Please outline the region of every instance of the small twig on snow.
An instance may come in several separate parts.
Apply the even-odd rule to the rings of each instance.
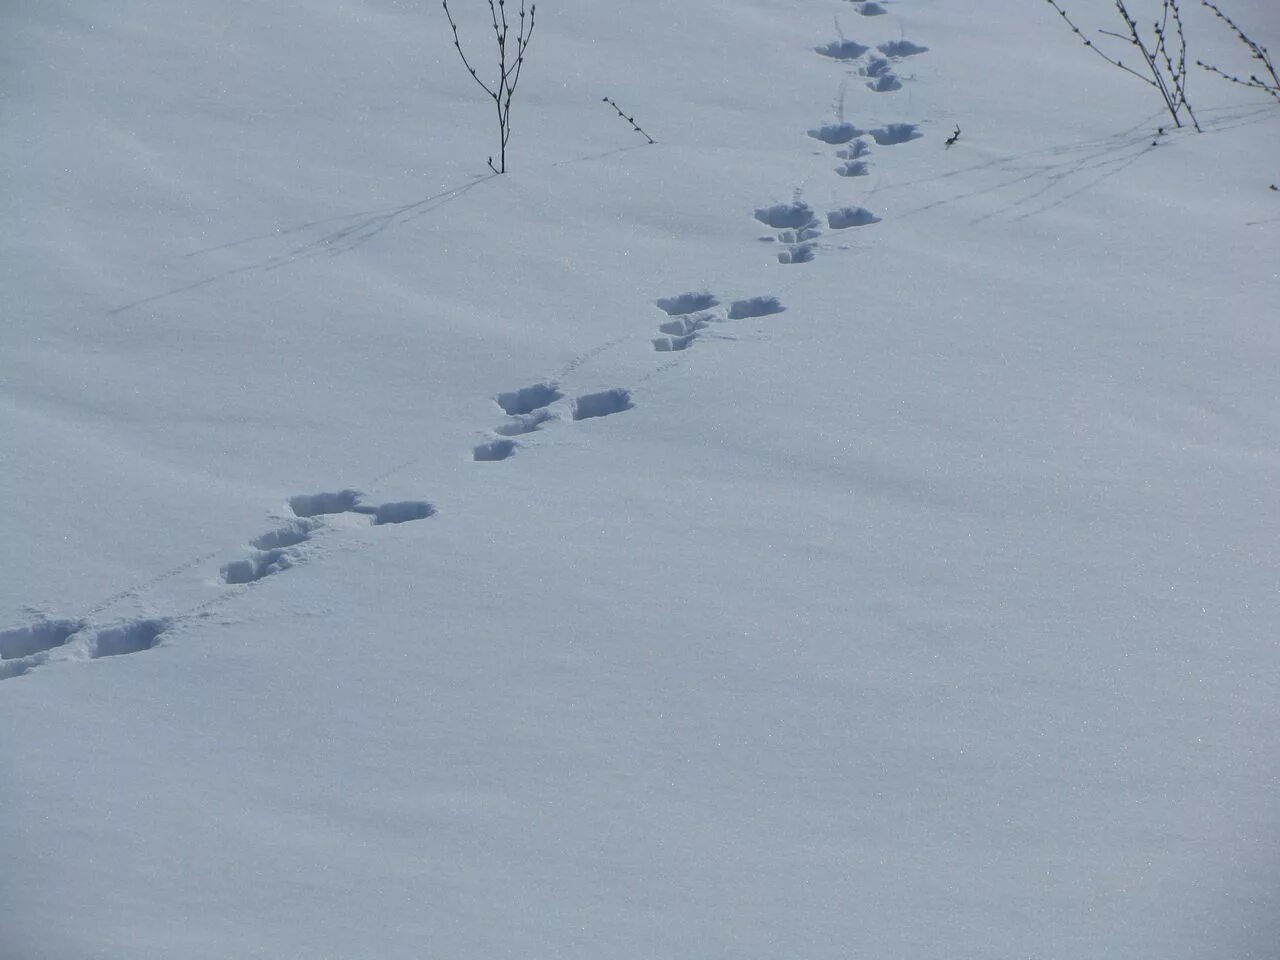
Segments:
[[[636,123],[633,116],[629,116],[623,112],[613,99],[606,96],[601,100],[614,108],[618,115],[629,123],[635,131],[644,136],[650,145],[657,142]]]

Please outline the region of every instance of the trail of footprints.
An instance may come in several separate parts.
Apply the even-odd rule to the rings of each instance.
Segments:
[[[357,490],[343,490],[290,497],[287,515],[274,527],[249,541],[245,556],[220,565],[217,581],[225,587],[247,587],[308,560],[307,545],[330,526],[328,519],[345,515],[363,518],[372,526],[393,525],[427,519],[437,512],[429,501],[415,500],[369,504]],[[88,617],[76,619],[39,618],[27,625],[0,631],[0,680],[21,676],[52,661],[85,661],[143,652],[161,644],[167,631],[190,615],[145,617],[114,623],[93,623]],[[631,391],[617,387],[569,398],[555,381],[543,381],[493,397],[505,418],[472,451],[473,462],[488,463],[508,460],[522,448],[520,438],[557,424],[602,418],[634,409]],[[727,307],[709,291],[692,291],[658,299],[653,303],[663,316],[651,341],[653,352],[684,352],[725,323],[780,314],[787,309],[777,297],[766,295],[730,301]],[[862,206],[839,207],[820,218],[796,193],[790,202],[756,208],[754,218],[775,232],[763,239],[782,245],[777,259],[785,265],[810,262],[825,228],[836,231],[876,224],[880,219]],[[838,148],[836,173],[845,178],[867,175],[871,150],[866,138],[883,147],[905,143],[923,136],[914,123],[891,123],[865,131],[841,118],[808,130],[809,137]],[[903,88],[895,68],[902,59],[924,53],[928,49],[902,38],[873,48],[843,37],[815,49],[820,56],[851,66],[873,93],[889,93]],[[869,18],[886,14],[885,6],[874,0],[848,0],[859,14]],[[93,609],[101,610],[135,591],[127,591]]]
[[[633,404],[629,390],[619,388],[585,394],[569,400],[554,382],[541,382],[513,391],[499,394],[493,399],[506,416],[505,421],[492,429],[499,436],[473,447],[472,460],[479,462],[494,462],[509,459],[520,449],[520,443],[513,438],[538,431],[547,426],[564,421],[579,421],[609,416],[632,408]]]
[[[915,123],[893,122],[865,130],[844,119],[844,89],[842,85],[836,120],[809,129],[806,135],[822,143],[840,148],[834,152],[839,162],[833,172],[844,178],[862,177],[870,173],[871,140],[876,146],[889,147],[909,142],[924,136]],[[813,49],[821,56],[850,67],[849,76],[861,77],[866,88],[876,93],[891,93],[903,89],[903,80],[897,69],[903,60],[928,52],[928,48],[905,38],[883,42],[873,47],[841,35],[837,39]],[[777,233],[760,239],[783,244],[777,258],[782,264],[801,264],[814,260],[823,224],[797,194],[790,204],[777,204],[755,210],[755,219],[775,229]],[[877,223],[880,219],[863,207],[851,206],[828,212],[826,219],[827,229],[840,230]],[[883,4],[869,0],[850,0],[856,12],[869,18],[887,13]]]
[[[658,352],[676,352],[686,350],[699,339],[710,334],[715,324],[781,313],[786,309],[776,297],[764,296],[732,301],[722,314],[720,301],[711,293],[703,291],[686,293],[656,300],[654,305],[669,318],[659,324],[658,331],[662,335],[652,340],[653,349]]]
[[[166,617],[143,617],[116,623],[94,624],[88,619],[38,619],[33,623],[0,632],[0,680],[21,676],[46,663],[87,661],[148,651],[159,644],[166,631],[188,618],[191,614]],[[324,517],[346,513],[367,518],[371,525],[399,524],[429,518],[437,509],[429,502],[416,500],[369,504],[354,489],[294,496],[287,502],[291,516],[277,527],[251,540],[249,556],[222,565],[217,579],[224,586],[246,586],[290,568],[304,559],[303,547],[324,526]]]

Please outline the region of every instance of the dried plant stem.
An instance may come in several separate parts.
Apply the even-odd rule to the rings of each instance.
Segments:
[[[657,142],[635,122],[634,117],[626,114],[619,107],[614,100],[606,96],[602,100],[613,107],[619,116],[628,122],[634,130],[644,136],[650,145]]]
[[[1248,50],[1251,58],[1261,63],[1267,76],[1260,77],[1256,74],[1250,74],[1247,80],[1228,73],[1216,66],[1197,60],[1197,65],[1206,70],[1236,84],[1265,92],[1280,103],[1280,78],[1266,48],[1255,42],[1229,17],[1212,0],[1200,0],[1201,4],[1208,9],[1231,29]]]

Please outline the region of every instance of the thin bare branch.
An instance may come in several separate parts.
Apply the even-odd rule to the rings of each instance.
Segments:
[[[636,123],[633,116],[629,116],[624,113],[612,98],[605,96],[602,101],[613,107],[619,116],[628,122],[634,130],[644,136],[650,145],[656,143],[654,139]]]
[[[1210,0],[1200,0],[1202,6],[1207,8],[1233,32],[1249,52],[1250,59],[1260,62],[1268,77],[1260,77],[1256,74],[1250,74],[1247,80],[1228,73],[1216,66],[1197,60],[1198,66],[1233,83],[1264,92],[1280,103],[1280,78],[1266,48],[1251,39],[1238,24],[1222,11],[1218,5]]]
[[[444,9],[453,33],[454,45],[466,68],[472,77],[485,91],[491,97],[497,97],[496,93],[478,76],[476,69],[472,67],[460,45],[457,26],[453,19],[446,0],[442,0],[442,5]]]

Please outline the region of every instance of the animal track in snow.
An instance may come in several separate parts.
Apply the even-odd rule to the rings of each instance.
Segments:
[[[816,257],[812,244],[793,244],[786,249],[778,253],[778,261],[783,264],[798,264],[811,262]]]
[[[892,72],[892,64],[889,60],[882,57],[871,57],[863,66],[859,67],[858,72],[862,76],[870,78],[875,78],[891,74]]]
[[[572,420],[577,421],[608,416],[632,409],[634,405],[627,389],[617,388],[578,397],[573,401]]]
[[[815,48],[816,52],[825,57],[841,61],[854,60],[860,57],[871,48],[848,39],[843,38]]]
[[[87,650],[90,658],[95,659],[124,655],[146,651],[156,646],[161,636],[170,625],[170,621],[163,619],[145,619],[99,630],[89,642]]]
[[[859,4],[856,8],[859,13],[864,16],[876,16],[886,14],[887,10],[880,4],[872,0]]]
[[[528,414],[561,399],[563,395],[555,384],[543,382],[513,391],[499,394],[494,399],[506,414],[513,416]]]
[[[797,201],[789,204],[776,204],[770,207],[758,208],[754,214],[756,219],[775,229],[788,229],[797,230],[813,227],[818,223],[811,207],[802,201]]]
[[[692,316],[682,316],[659,325],[660,332],[674,336],[685,336],[699,332],[707,327],[712,317],[710,314],[700,314]]]
[[[835,145],[847,143],[865,132],[846,122],[838,122],[823,125],[807,131],[808,136],[828,144]]]
[[[300,518],[287,525],[257,537],[250,544],[254,551],[248,558],[225,564],[220,571],[221,582],[232,585],[252,583],[293,566],[299,555],[294,548],[310,540],[314,530],[320,526],[320,521]]]
[[[61,620],[43,620],[27,626],[8,629],[0,632],[0,659],[9,660],[24,658],[50,650],[63,645],[75,634],[87,626],[84,620],[63,619]]]
[[[348,489],[335,493],[324,493],[292,496],[289,500],[290,508],[296,517],[307,518],[330,514],[336,514],[353,511],[359,502],[360,495],[357,491]]]
[[[843,177],[855,177],[867,175],[869,171],[868,164],[862,161],[848,161],[836,168],[837,174]]]
[[[899,78],[893,73],[892,64],[889,60],[881,57],[872,57],[867,63],[858,69],[858,73],[864,77],[868,78],[866,86],[875,92],[890,92],[900,89],[902,84]]]
[[[329,514],[352,513],[370,516],[373,525],[395,524],[423,519],[432,516],[436,512],[433,505],[425,501],[404,501],[373,505],[361,504],[362,494],[350,489],[334,493],[299,495],[290,498],[289,504],[296,517],[307,518]]]
[[[754,215],[757,220],[780,231],[777,239],[789,247],[776,255],[779,262],[785,264],[807,263],[814,259],[813,243],[821,234],[820,225],[811,208],[804,201],[796,200],[789,204],[777,204],[756,210]]]
[[[707,291],[685,293],[655,300],[655,305],[672,319],[659,325],[659,332],[665,335],[652,339],[653,349],[657,352],[678,352],[690,348],[715,315],[706,311],[719,305],[719,300]]]
[[[225,564],[220,571],[220,581],[229,585],[237,585],[255,582],[275,573],[288,569],[294,565],[295,556],[283,548],[258,552],[249,558]]]
[[[0,679],[7,679],[23,675],[52,659],[97,659],[141,652],[156,646],[162,634],[172,623],[166,619],[140,619],[91,630],[85,620],[46,620],[0,632]]]
[[[656,306],[670,316],[685,315],[707,310],[718,305],[719,301],[713,294],[704,291],[683,293],[672,297],[660,298],[654,301]]]
[[[904,39],[878,44],[877,49],[887,57],[899,59],[924,53],[928,51],[928,47],[921,46]]]
[[[480,444],[473,449],[473,460],[480,462],[493,462],[508,459],[516,452],[517,444],[509,439],[502,439]]]
[[[564,397],[555,383],[542,382],[513,391],[498,394],[494,400],[508,417],[508,422],[496,428],[494,432],[508,437],[521,435],[535,431],[544,423],[554,418],[552,413],[545,408]]]
[[[733,320],[747,319],[766,316],[784,312],[786,308],[776,296],[759,296],[732,302],[728,311],[728,319]]]
[[[90,629],[88,619],[46,619],[24,626],[0,631],[0,680],[20,676],[49,661],[91,660],[143,652],[155,647],[176,618],[146,618]],[[229,585],[249,584],[294,565],[300,548],[324,522],[314,518],[341,513],[354,513],[369,517],[372,525],[398,524],[428,518],[436,512],[434,505],[421,500],[395,501],[375,505],[363,504],[360,492],[349,490],[298,495],[288,500],[295,519],[250,541],[252,552],[247,558],[224,565],[220,570],[222,582]],[[194,610],[209,607],[208,601]]]
[[[714,314],[703,312],[691,315],[678,316],[659,325],[659,332],[666,335],[652,340],[653,349],[658,352],[676,352],[688,349],[715,318]]]
[[[251,541],[251,546],[259,550],[271,550],[289,548],[305,542],[310,539],[312,531],[318,527],[319,522],[299,519],[285,526],[269,532],[258,537]]]
[[[867,81],[866,85],[871,91],[879,93],[892,92],[902,89],[902,83],[895,75],[891,74],[885,74]]]
[[[905,123],[889,124],[885,127],[872,130],[870,134],[878,145],[885,146],[896,145],[923,137],[915,124]]]
[[[845,207],[827,213],[828,224],[831,229],[840,230],[855,227],[864,226],[880,222],[879,218],[863,207]]]
[[[554,415],[550,411],[543,409],[539,409],[526,414],[510,417],[507,423],[494,428],[495,433],[507,437],[523,435],[537,430],[545,422],[554,419]]]
[[[870,153],[870,148],[864,140],[858,139],[836,153],[837,157],[851,160],[860,158]]]
[[[655,352],[678,352],[689,348],[697,338],[696,334],[686,334],[688,335],[653,338],[652,343]]]
[[[417,521],[431,517],[437,512],[434,505],[426,501],[411,500],[384,503],[372,508],[362,507],[353,512],[371,514],[373,525],[398,524]]]

